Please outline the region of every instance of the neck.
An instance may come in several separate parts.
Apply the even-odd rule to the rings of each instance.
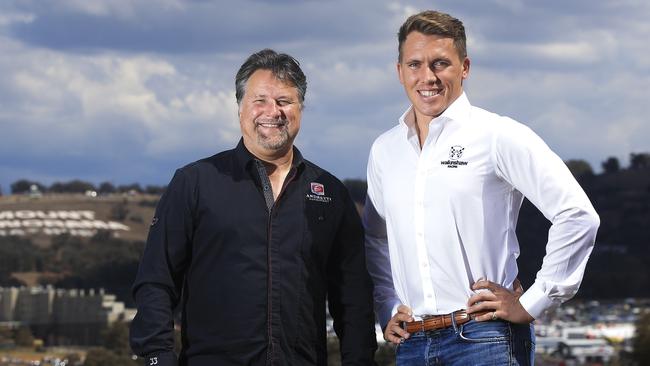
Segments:
[[[414,124],[418,137],[419,143],[421,149],[423,147],[429,132],[429,125],[432,119],[422,116],[418,116],[418,113],[414,112]]]
[[[293,149],[291,145],[288,150],[271,154],[266,154],[248,150],[263,163],[270,181],[272,188],[274,199],[277,199],[281,192],[284,185],[284,182],[291,168],[293,160]]]
[[[274,175],[284,172],[284,176],[290,170],[293,159],[293,151],[291,148],[287,153],[280,156],[271,157],[267,157],[255,156],[262,161],[266,169],[268,175],[271,177]]]

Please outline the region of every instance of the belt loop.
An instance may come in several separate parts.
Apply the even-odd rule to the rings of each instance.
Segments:
[[[457,311],[453,311],[450,315],[451,315],[451,320],[453,328],[456,333],[459,333],[458,324],[457,326],[456,319],[456,315]]]

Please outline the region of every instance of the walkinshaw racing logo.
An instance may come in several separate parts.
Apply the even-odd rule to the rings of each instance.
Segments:
[[[449,168],[458,168],[459,166],[463,166],[468,164],[468,162],[460,160],[463,155],[465,148],[459,145],[451,146],[449,154],[449,160],[441,161],[441,165],[445,165]]]
[[[306,194],[306,198],[312,201],[327,203],[331,202],[332,198],[325,195],[325,188],[323,184],[315,182],[310,182],[310,193]]]

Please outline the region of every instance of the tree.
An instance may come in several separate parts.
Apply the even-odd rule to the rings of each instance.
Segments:
[[[620,169],[620,165],[619,160],[615,157],[609,157],[607,160],[601,163],[603,170],[606,174],[610,174],[618,172]]]
[[[99,185],[98,192],[101,194],[111,194],[116,192],[117,191],[115,186],[111,183],[109,182],[103,182]]]
[[[583,160],[572,160],[574,159],[564,162],[567,166],[576,179],[580,179],[580,178],[593,176],[593,170],[591,166],[587,161]]]
[[[635,336],[633,340],[633,356],[639,365],[650,365],[650,312],[646,312],[641,314],[636,323],[636,329]]]
[[[637,154],[635,153],[631,153],[630,156],[630,169],[632,170],[636,170],[649,169],[650,167],[650,153],[641,153]]]
[[[116,354],[129,356],[132,354],[131,349],[129,343],[129,329],[126,323],[118,321],[112,324],[104,333],[104,347],[110,351]]]
[[[151,185],[147,185],[145,188],[145,193],[155,195],[162,195],[166,189],[166,186],[159,186]]]
[[[68,182],[56,182],[50,186],[49,191],[59,193],[83,193],[87,191],[95,191],[95,187],[92,183],[79,180],[73,180]]]
[[[16,345],[22,347],[32,347],[34,344],[34,338],[32,333],[29,327],[20,327],[16,332],[14,339]]]
[[[136,183],[131,183],[133,184],[125,185],[121,185],[117,187],[118,192],[123,193],[132,193],[130,192],[138,193],[142,193],[143,189],[141,188],[140,184]]]
[[[41,192],[45,191],[45,186],[37,182],[24,179],[21,179],[11,184],[10,186],[12,194],[21,194],[30,192],[32,185],[35,185]]]

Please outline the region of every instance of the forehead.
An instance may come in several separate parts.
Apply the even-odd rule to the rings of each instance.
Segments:
[[[257,70],[251,75],[246,84],[245,94],[252,95],[279,96],[288,96],[297,97],[298,92],[295,86],[289,82],[278,79],[270,70],[262,69]]]
[[[450,57],[458,54],[452,38],[438,35],[431,35],[425,34],[415,31],[413,31],[407,35],[407,37],[403,44],[403,48],[402,51],[404,59],[412,58],[416,58],[433,55],[440,57]]]

